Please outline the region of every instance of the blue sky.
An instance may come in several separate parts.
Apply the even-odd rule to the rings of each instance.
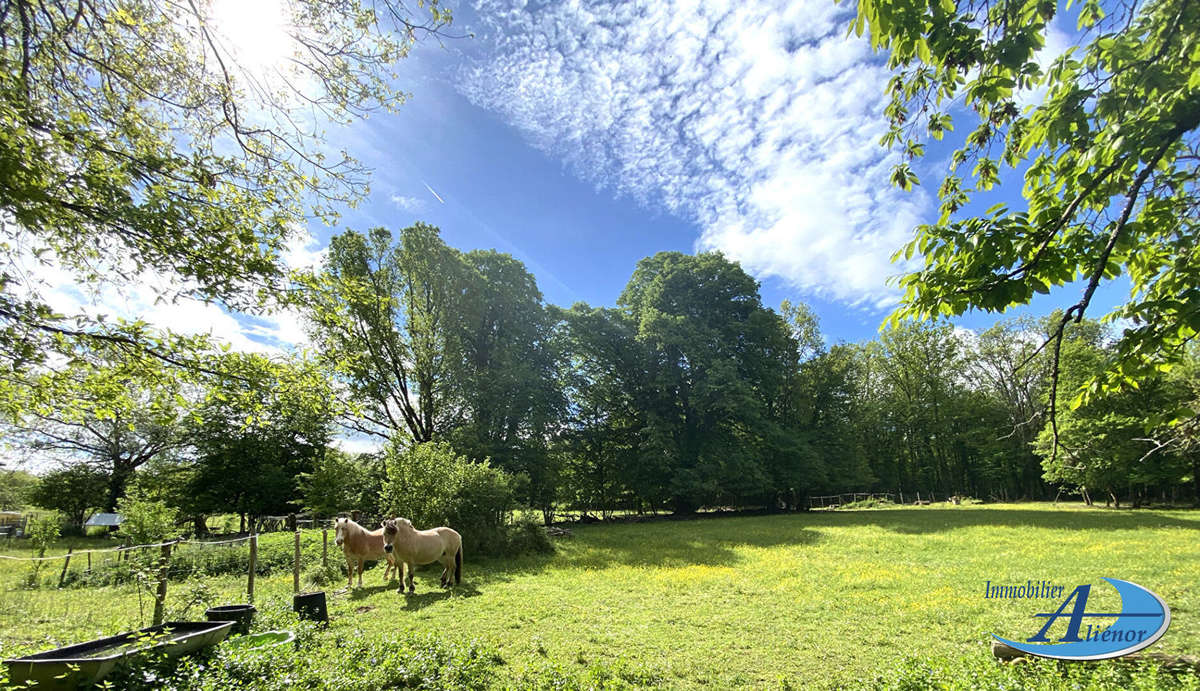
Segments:
[[[450,33],[475,36],[421,44],[400,67],[400,85],[413,96],[397,113],[369,119],[336,136],[376,172],[367,204],[343,218],[343,227],[403,226],[418,219],[440,226],[447,243],[462,249],[493,248],[514,254],[535,274],[548,303],[613,305],[639,259],[659,251],[723,250],[762,282],[763,302],[776,307],[784,297],[813,305],[829,341],[871,339],[897,297],[885,280],[902,269],[886,259],[937,206],[931,195],[951,149],[935,145],[918,169],[927,185],[909,194],[888,187],[887,172],[894,159],[878,147],[886,70],[864,41],[845,34],[850,8],[822,0],[752,5],[719,2],[515,3],[488,1],[453,7],[456,19]],[[1016,313],[1040,314],[1078,299],[1079,286],[1068,286]],[[1120,285],[1103,288],[1095,306],[1105,310],[1122,299]],[[1056,28],[1045,53],[1049,59],[1066,47],[1069,36]],[[989,326],[997,317],[983,313],[956,320],[971,329]],[[1019,182],[997,197],[1019,204]],[[312,228],[321,245],[331,230]]]
[[[446,242],[461,249],[494,248],[523,260],[551,304],[613,305],[640,259],[660,251],[722,251],[762,282],[763,303],[776,308],[784,298],[813,305],[829,343],[872,339],[899,295],[886,279],[904,270],[888,258],[937,207],[932,195],[949,158],[950,141],[934,145],[916,168],[926,184],[906,194],[886,182],[895,157],[879,147],[887,70],[865,41],[846,33],[853,7],[824,0],[737,3],[726,0],[669,0],[604,3],[476,0],[467,5],[448,0],[456,19],[443,42],[424,40],[398,67],[398,86],[413,96],[394,113],[381,113],[329,134],[331,144],[348,151],[374,170],[369,197],[334,228],[310,225],[311,242],[297,241],[286,260],[295,267],[314,264],[334,232],[382,225],[397,230],[419,219],[440,227]],[[256,317],[233,315],[203,303],[161,304],[151,289],[156,279],[87,296],[66,273],[45,270],[49,303],[63,313],[86,311],[135,316],[183,332],[210,332],[238,349],[278,352],[306,345],[300,316],[294,312]],[[270,52],[270,12],[255,4],[257,15],[235,0],[217,0],[218,12],[235,19],[233,41]],[[1080,285],[1063,288],[1014,313],[1040,315],[1078,300]],[[1120,283],[1101,288],[1090,312],[1097,317],[1121,301],[1127,289]],[[1055,26],[1040,59],[1047,62],[1069,46],[1070,34]],[[998,194],[979,201],[980,210],[1001,199],[1019,206],[1019,180],[1011,180]],[[981,313],[956,320],[967,328],[987,328],[997,317]]]

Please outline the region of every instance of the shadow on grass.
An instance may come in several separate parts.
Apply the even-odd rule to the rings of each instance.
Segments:
[[[464,582],[449,590],[439,588],[422,592],[422,590],[412,594],[397,595],[404,598],[404,611],[416,611],[445,600],[475,597],[483,593],[474,584]]]
[[[349,594],[349,599],[354,600],[362,600],[384,591],[391,590],[395,590],[398,586],[398,582],[394,579],[387,583],[373,586],[354,587]]]
[[[1196,512],[1194,520],[1148,512],[1089,510],[1019,509],[957,508],[914,508],[744,516],[635,523],[599,524],[572,527],[573,537],[555,539],[556,554],[526,554],[507,559],[491,556],[468,564],[463,578],[482,585],[510,581],[517,576],[552,569],[599,569],[614,566],[647,567],[734,566],[742,561],[745,548],[769,548],[813,545],[824,539],[823,529],[833,527],[871,526],[902,534],[935,534],[976,527],[1018,530],[1029,527],[1079,531],[1129,530],[1171,528],[1200,529],[1200,512]]]
[[[757,516],[753,518],[708,519],[693,521],[682,520],[647,523],[600,524],[575,528],[573,537],[555,539],[556,552],[552,554],[522,554],[509,559],[493,556],[482,558],[473,565],[464,564],[464,580],[481,583],[506,582],[519,575],[537,573],[549,568],[580,569],[599,569],[615,566],[675,568],[695,565],[712,566],[735,566],[743,560],[744,548],[767,548],[809,545],[818,541],[822,535],[796,519],[783,526]]]

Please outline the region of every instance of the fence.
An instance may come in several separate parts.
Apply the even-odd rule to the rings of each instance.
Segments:
[[[124,631],[172,620],[203,620],[206,606],[250,602],[265,595],[283,597],[330,582],[340,583],[339,567],[345,564],[328,528],[211,540],[180,539],[153,544],[125,546],[95,545],[100,539],[61,541],[62,548],[36,553],[27,541],[16,540],[0,542],[0,627],[18,629],[30,640],[76,631]]]
[[[808,500],[810,509],[824,509],[837,508],[843,505],[861,501],[881,501],[894,502],[896,495],[891,493],[845,493],[836,495],[818,496],[810,496]]]

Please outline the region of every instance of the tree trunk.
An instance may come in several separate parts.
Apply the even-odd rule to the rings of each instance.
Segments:
[[[112,473],[110,475],[107,495],[105,501],[105,511],[111,513],[116,512],[117,501],[124,496],[126,484],[133,470],[132,468],[119,461],[114,461]]]
[[[1200,508],[1200,453],[1193,452],[1192,457],[1192,471],[1195,497],[1194,498],[1194,502],[1196,507]]]

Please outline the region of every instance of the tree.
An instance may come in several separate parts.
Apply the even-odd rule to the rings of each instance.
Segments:
[[[301,360],[275,362],[261,355],[229,353],[221,367],[238,375],[209,390],[199,412],[200,421],[194,438],[196,469],[192,491],[203,512],[234,512],[241,515],[244,530],[245,518],[258,515],[286,513],[294,508],[297,479],[304,473],[313,471],[328,446],[334,417],[337,413],[331,383],[313,363]]]
[[[333,516],[341,512],[357,509],[372,514],[378,514],[379,495],[383,481],[383,461],[375,454],[351,454],[331,447],[316,461],[315,466],[310,472],[303,472],[297,478],[303,509],[325,516]]]
[[[788,367],[798,360],[796,345],[781,317],[762,305],[757,282],[718,252],[694,256],[673,252],[662,252],[640,261],[618,302],[634,324],[635,338],[650,354],[644,380],[646,421],[641,458],[669,473],[659,490],[677,511],[685,512],[720,501],[770,503],[776,488],[771,470],[774,460],[793,454],[796,440],[782,429],[771,403],[782,393]]]
[[[1046,480],[1077,488],[1090,505],[1092,490],[1106,494],[1106,502],[1120,506],[1120,496],[1129,496],[1137,503],[1146,487],[1179,486],[1189,470],[1180,456],[1170,453],[1158,453],[1149,436],[1156,420],[1162,420],[1154,411],[1173,411],[1186,401],[1189,391],[1165,376],[1143,378],[1137,388],[1116,392],[1074,408],[1064,405],[1057,429],[1047,425],[1037,439],[1036,447],[1043,460]],[[1077,339],[1066,342],[1063,349],[1062,366],[1064,384],[1075,385],[1102,370],[1111,353],[1102,345]]]
[[[606,308],[593,308],[578,302],[569,310],[560,310],[557,334],[563,372],[559,378],[568,405],[563,430],[556,440],[556,451],[561,457],[567,499],[576,507],[599,510],[605,517],[628,498],[639,510],[645,506],[656,507],[662,503],[661,493],[656,488],[664,484],[667,473],[663,459],[640,452],[645,443],[646,409],[643,397],[649,394],[644,384],[650,361],[650,351],[637,341],[635,324],[625,311]]]
[[[76,349],[76,356],[54,372],[26,377],[28,384],[20,389],[23,399],[12,404],[21,411],[14,421],[0,428],[16,445],[57,457],[66,463],[90,465],[107,477],[107,495],[101,506],[112,512],[134,470],[154,458],[179,452],[189,444],[189,378],[156,359],[123,352],[102,342],[98,347]]]
[[[120,499],[117,509],[123,520],[116,534],[126,539],[132,544],[152,544],[170,539],[178,535],[176,528],[177,511],[162,500],[149,498],[142,493],[140,489],[134,488],[130,493]]]
[[[196,476],[199,468],[192,457],[191,449],[184,453],[160,456],[139,467],[127,486],[127,492],[152,501],[160,501],[178,512],[179,518],[186,518],[192,522],[194,535],[203,537],[207,532],[207,518],[211,507],[205,506],[201,497],[196,492]]]
[[[86,465],[73,465],[46,473],[39,480],[30,497],[33,503],[40,507],[60,511],[66,518],[69,524],[80,530],[93,511],[104,506],[108,481],[107,474]]]
[[[530,502],[550,510],[557,481],[547,443],[563,405],[556,379],[557,358],[551,343],[553,323],[532,275],[513,257],[490,250],[462,253],[444,243],[437,228],[419,223],[400,231],[397,243],[387,229],[377,228],[364,235],[351,231],[334,238],[323,272],[305,277],[306,300],[324,361],[342,379],[352,402],[347,423],[358,432],[415,443],[446,441],[473,460],[491,459],[499,468],[529,476]]]
[[[905,189],[918,182],[909,164],[924,152],[923,136],[939,139],[958,121],[972,126],[939,188],[941,216],[934,224],[922,225],[897,257],[919,256],[924,267],[899,279],[905,295],[892,320],[962,314],[973,309],[1000,311],[1080,278],[1086,283],[1081,298],[1061,315],[1048,340],[1052,356],[1051,387],[1057,389],[1057,367],[1066,325],[1084,319],[1099,284],[1123,275],[1132,285],[1129,299],[1106,316],[1129,320],[1108,366],[1080,384],[1084,396],[1122,388],[1182,357],[1183,347],[1200,331],[1200,251],[1196,161],[1200,153],[1200,6],[1185,0],[1113,3],[1085,0],[1077,11],[1078,45],[1044,66],[1037,58],[1059,6],[1047,0],[995,3],[973,0],[962,3],[861,0],[854,31],[869,30],[873,47],[890,52],[889,67],[897,71],[888,88],[890,129],[882,144],[900,149],[904,160],[894,169],[893,181]],[[1024,209],[999,204],[979,214],[971,201],[1001,183],[1004,166],[1024,177]],[[1019,107],[1025,97],[1037,101],[1031,109]],[[1052,421],[1058,396],[1050,396]],[[974,164],[969,176],[959,171]]]
[[[457,308],[451,315],[447,360],[450,365],[447,381],[449,406],[455,411],[447,419],[446,437],[455,449],[473,459],[489,458],[493,464],[511,474],[523,473],[529,477],[529,504],[551,514],[557,486],[557,471],[547,444],[561,416],[563,401],[557,370],[558,357],[553,344],[553,321],[534,278],[521,262],[504,253],[476,250],[464,254],[465,272]]]
[[[15,469],[7,470],[0,469],[0,509],[5,511],[22,509],[30,500],[31,494],[38,483],[38,478],[29,472]]]
[[[448,356],[450,333],[465,268],[458,253],[444,244],[436,228],[420,223],[401,231],[398,245],[393,245],[391,232],[383,228],[374,228],[365,236],[351,230],[332,239],[323,272],[305,277],[305,300],[323,360],[346,384],[350,400],[357,402],[348,423],[357,431],[387,439],[399,434],[417,443],[431,440],[445,429],[451,364]]]
[[[271,67],[248,64],[222,33],[210,1],[168,2],[161,0],[15,0],[0,8],[0,232],[0,352],[19,375],[46,365],[50,353],[68,350],[79,340],[117,344],[151,354],[174,364],[187,364],[166,341],[142,324],[56,313],[39,293],[39,283],[24,270],[35,262],[55,262],[89,286],[130,281],[150,271],[175,281],[164,297],[189,295],[239,308],[257,308],[264,297],[287,285],[282,250],[309,218],[333,220],[341,206],[365,195],[365,170],[346,154],[332,154],[313,122],[344,122],[404,100],[393,84],[392,68],[419,36],[440,31],[451,15],[432,0],[416,14],[392,0],[349,0],[337,3],[287,2],[288,54]]]
[[[1002,426],[989,434],[994,455],[995,471],[994,481],[1002,497],[1017,496],[1040,498],[1045,488],[1042,478],[1041,459],[1033,452],[1032,444],[1045,423],[1046,405],[1046,389],[1049,383],[1051,360],[1038,350],[1045,337],[1045,327],[1030,318],[998,322],[978,335],[968,356],[967,366],[977,387],[1003,415]]]

